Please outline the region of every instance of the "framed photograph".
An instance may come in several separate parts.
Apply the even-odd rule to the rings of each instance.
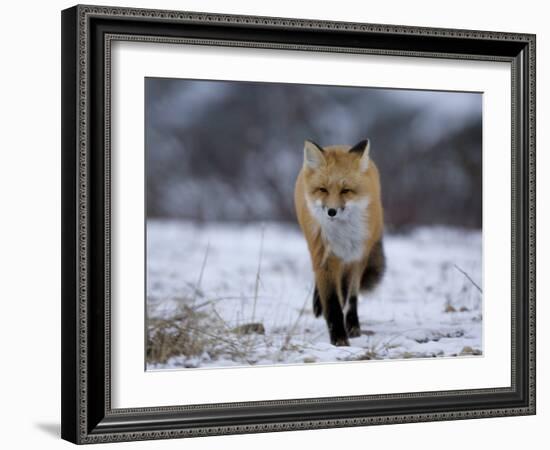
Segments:
[[[523,34],[90,6],[78,6],[62,11],[62,437],[76,444],[535,414],[535,35]]]

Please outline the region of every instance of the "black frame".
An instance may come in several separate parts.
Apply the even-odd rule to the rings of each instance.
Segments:
[[[87,443],[335,427],[535,414],[535,35],[321,21],[90,6],[79,6],[62,11],[62,438],[77,443]],[[218,404],[206,408],[199,405],[112,410],[110,397],[110,45],[113,40],[123,40],[269,48],[461,59],[504,61],[512,64],[512,343],[512,383],[510,387],[500,388],[379,395]]]

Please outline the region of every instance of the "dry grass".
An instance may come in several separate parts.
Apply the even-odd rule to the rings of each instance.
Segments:
[[[149,318],[148,322],[147,339],[147,363],[166,363],[171,357],[183,355],[187,357],[199,357],[206,352],[209,353],[216,349],[210,336],[201,330],[203,323],[206,319],[206,314],[198,311],[190,307],[182,306],[182,311],[171,319]]]
[[[243,364],[252,364],[256,362],[249,359],[256,335],[262,335],[265,331],[261,323],[246,323],[236,327],[230,327],[221,317],[213,307],[205,311],[182,304],[177,314],[170,318],[159,318],[149,317],[148,321],[146,361],[148,365],[166,364],[170,358],[177,357],[183,358],[178,364],[187,367],[199,366],[201,360],[210,360],[222,357]]]

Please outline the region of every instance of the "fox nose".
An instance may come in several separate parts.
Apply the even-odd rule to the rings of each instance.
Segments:
[[[327,212],[330,217],[334,217],[337,213],[336,209],[332,208],[329,208]]]

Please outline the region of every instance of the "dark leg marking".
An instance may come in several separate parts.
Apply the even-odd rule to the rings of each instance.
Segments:
[[[319,317],[322,313],[322,306],[319,294],[317,287],[315,287],[313,295],[313,312],[315,316],[315,317]]]
[[[331,342],[333,345],[340,346],[349,346],[349,343],[346,331],[344,325],[344,319],[342,310],[338,296],[334,290],[329,295],[327,301],[326,321],[329,331]]]
[[[345,326],[349,337],[359,337],[361,334],[357,311],[357,296],[353,295],[349,298],[349,303],[345,319]]]

